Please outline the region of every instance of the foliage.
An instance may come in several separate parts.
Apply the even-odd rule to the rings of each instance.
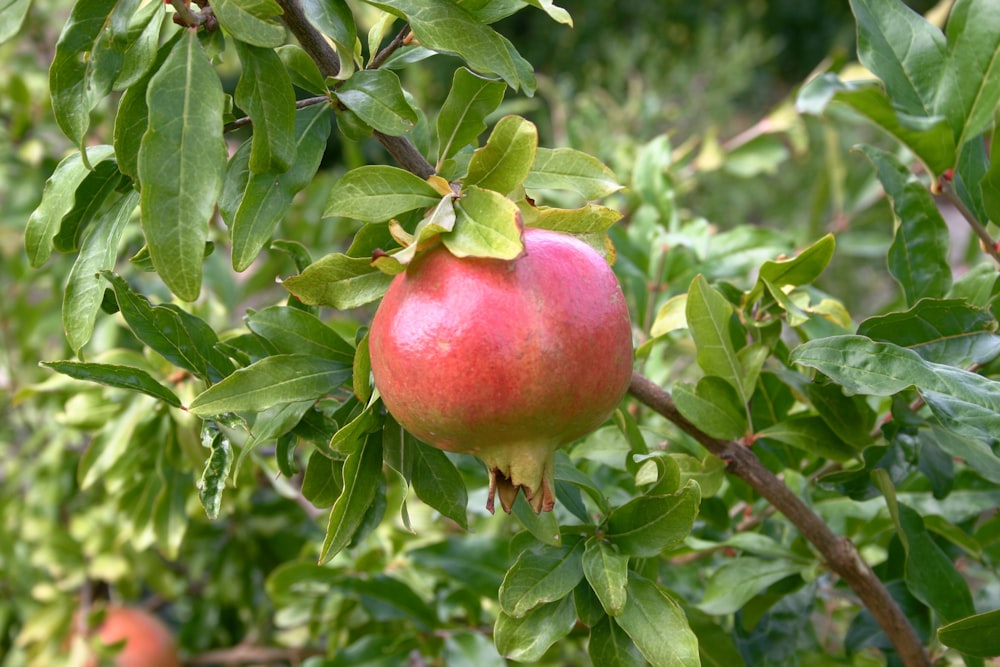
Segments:
[[[100,598],[145,602],[170,620],[188,657],[251,643],[312,667],[415,664],[780,665],[929,664],[884,614],[902,610],[920,649],[947,664],[981,665],[1000,650],[989,631],[999,607],[1000,488],[999,179],[1000,13],[996,0],[955,0],[943,30],[896,0],[852,0],[859,62],[835,57],[743,132],[721,141],[719,125],[666,132],[643,111],[661,95],[646,70],[634,106],[592,91],[569,103],[558,79],[538,75],[504,27],[529,14],[552,30],[569,30],[570,14],[550,2],[217,0],[209,6],[102,0],[69,5],[45,75],[24,65],[45,34],[29,1],[0,3],[4,182],[2,237],[5,412],[0,495],[0,562],[0,666],[61,665],[75,610]],[[433,238],[459,256],[509,258],[521,251],[518,223],[580,235],[613,260],[632,312],[638,372],[671,392],[673,411],[635,390],[606,425],[558,453],[555,512],[537,515],[520,499],[509,518],[485,513],[486,471],[472,459],[440,452],[411,437],[385,411],[370,378],[366,325],[388,282]],[[815,525],[832,529],[869,564],[846,575]],[[717,80],[747,68],[753,40],[736,49]],[[736,465],[746,457],[779,477],[765,483]],[[611,63],[608,83],[621,87],[629,68]],[[857,600],[859,580],[881,591]]]

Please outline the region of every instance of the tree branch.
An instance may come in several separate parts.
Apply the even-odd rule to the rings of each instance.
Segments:
[[[340,72],[340,60],[335,50],[318,30],[309,22],[297,0],[276,0],[283,11],[283,20],[302,47],[316,63],[323,74],[331,78]],[[376,130],[373,134],[393,157],[401,167],[423,178],[427,178],[435,173],[434,168],[407,138],[386,135]]]
[[[807,505],[762,464],[748,448],[738,443],[714,438],[703,432],[683,416],[676,407],[669,393],[637,372],[633,376],[629,392],[640,402],[662,415],[700,443],[709,451],[725,461],[729,472],[747,483],[794,524],[806,539],[815,546],[830,569],[844,580],[866,606],[893,644],[906,667],[930,667],[931,663],[915,630],[882,583],[863,560],[850,540],[836,535]]]
[[[944,196],[960,213],[980,240],[984,250],[1000,265],[1000,245],[991,236],[986,228],[960,197],[955,189],[953,178],[940,178],[939,183],[940,191]]]

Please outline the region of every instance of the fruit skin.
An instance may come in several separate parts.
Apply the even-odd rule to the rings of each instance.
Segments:
[[[95,632],[96,637],[102,644],[114,644],[126,640],[125,644],[115,656],[113,664],[117,667],[181,667],[181,662],[173,635],[164,623],[152,614],[139,608],[118,606],[109,606],[106,610],[103,620]],[[99,663],[96,656],[90,656],[84,667],[97,667]]]
[[[412,434],[439,449],[477,455],[490,470],[489,511],[494,511],[494,494],[499,494],[502,506],[508,513],[520,489],[536,513],[554,507],[554,451],[593,430],[608,418],[628,390],[632,371],[633,349],[628,311],[620,286],[604,258],[581,240],[556,232],[529,228],[524,231],[524,252],[514,260],[457,258],[441,244],[420,255],[393,280],[373,319],[369,339],[375,385],[390,413]]]

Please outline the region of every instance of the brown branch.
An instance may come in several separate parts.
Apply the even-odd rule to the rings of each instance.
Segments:
[[[296,109],[301,109],[318,104],[327,103],[331,101],[329,96],[314,96],[316,97],[304,98],[296,101],[295,105]],[[226,133],[234,131],[242,127],[252,124],[252,119],[248,116],[244,116],[228,123],[224,125],[223,132]]]
[[[942,177],[939,181],[940,193],[957,209],[980,240],[983,249],[1000,265],[1000,245],[993,239],[984,225],[979,221],[977,217],[968,207],[955,190],[953,179]]]
[[[325,651],[316,649],[298,648],[281,648],[242,644],[229,648],[212,650],[191,656],[185,661],[185,665],[202,665],[277,664],[298,664],[311,657],[327,655]]]
[[[726,462],[728,472],[748,483],[756,492],[766,499],[797,527],[805,538],[814,545],[830,569],[845,581],[871,613],[893,644],[906,667],[930,667],[931,663],[915,630],[882,583],[863,560],[850,540],[836,535],[807,505],[762,464],[748,448],[738,443],[714,438],[703,432],[683,416],[676,407],[669,393],[639,373],[634,373],[629,392],[638,400],[666,418],[705,447],[709,451]]]
[[[329,77],[336,76],[340,70],[340,60],[336,52],[319,31],[310,23],[302,10],[298,0],[276,0],[283,11],[283,20],[302,47],[316,63],[323,74]],[[401,167],[423,178],[427,178],[435,173],[434,168],[406,137],[389,136],[376,130],[373,134],[393,157]]]
[[[406,39],[410,32],[409,24],[406,24],[402,29],[387,46],[380,51],[373,58],[366,69],[376,69],[382,66],[391,55],[405,44]]]

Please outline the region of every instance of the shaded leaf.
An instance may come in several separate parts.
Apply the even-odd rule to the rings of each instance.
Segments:
[[[343,490],[331,509],[326,534],[320,553],[319,563],[322,565],[330,560],[351,543],[375,497],[378,486],[377,482],[382,476],[382,443],[378,433],[372,433],[361,447],[347,458],[343,471]]]
[[[439,170],[442,162],[451,157],[466,145],[473,143],[486,128],[485,118],[497,108],[502,100],[507,87],[502,82],[482,77],[463,67],[455,69],[450,90],[437,116],[438,160]]]
[[[1000,636],[995,629],[1000,626],[1000,610],[993,610],[964,618],[938,628],[937,635],[941,643],[957,650],[966,655],[982,657],[1000,656]]]
[[[314,315],[298,308],[283,306],[271,306],[251,314],[246,319],[246,326],[256,334],[268,340],[278,353],[289,354],[298,353],[311,355],[339,361],[346,364],[353,364],[354,348],[331,328]]]
[[[275,20],[283,11],[274,0],[214,0],[212,7],[214,14],[226,32],[242,42],[260,47],[271,48],[281,46],[285,40],[285,31],[283,26]]]
[[[468,494],[464,480],[455,465],[444,452],[416,440],[412,439],[410,479],[417,497],[444,516],[451,519],[464,529],[468,529],[468,522],[466,510],[468,502]]]
[[[295,94],[286,68],[273,49],[253,46],[236,41],[236,50],[242,66],[242,72],[234,93],[235,103],[246,112],[252,122],[253,130],[249,168],[254,174],[286,172],[295,160],[297,148],[295,135],[296,131]]]
[[[848,461],[856,455],[857,451],[841,439],[837,435],[821,417],[813,415],[795,415],[764,429],[760,430],[755,434],[758,439],[767,438],[792,446],[809,454],[841,462]]]
[[[615,622],[610,617],[606,616],[591,627],[588,645],[588,653],[593,664],[603,667],[643,667],[646,663],[642,655],[626,632]]]

